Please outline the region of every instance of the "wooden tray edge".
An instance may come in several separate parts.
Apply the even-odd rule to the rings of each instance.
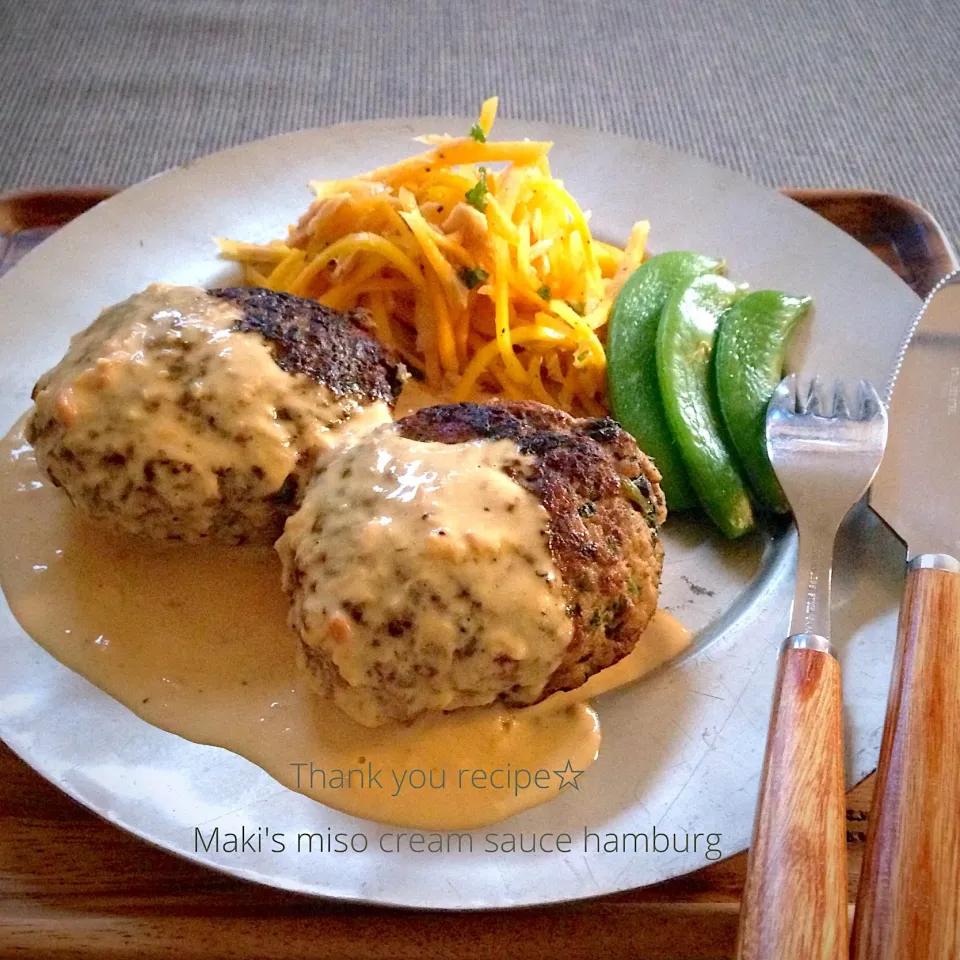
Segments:
[[[861,189],[783,188],[781,192],[827,219],[863,244],[888,265],[921,296],[925,297],[941,276],[960,266],[960,260],[941,226],[930,212],[912,200],[876,191]],[[100,202],[116,194],[120,188],[107,185],[24,189],[0,195],[0,275],[49,234]]]
[[[647,956],[673,956],[682,941],[686,957],[727,957],[736,929],[736,901],[744,855],[644,890],[644,903],[632,899],[637,892],[626,892],[561,908],[561,915],[586,911],[611,914],[598,925],[623,921],[619,909],[627,910],[638,926],[632,931],[635,946]],[[923,296],[939,276],[958,266],[958,258],[940,225],[929,211],[910,200],[871,190],[787,189],[782,192],[833,222],[867,246]],[[105,899],[92,913],[82,910],[76,922],[59,929],[54,902],[47,902],[41,912],[51,909],[51,918],[32,918],[27,904],[38,902],[28,892],[29,882],[23,888],[24,900],[6,901],[6,910],[0,909],[0,944],[36,957],[79,956],[73,946],[86,940],[86,949],[116,949],[119,942],[146,934],[144,956],[168,957],[171,943],[193,941],[182,957],[206,955],[194,952],[204,939],[226,935],[231,911],[195,919],[193,930],[182,926],[184,918],[171,903],[171,914],[153,929],[140,918],[128,920]],[[0,195],[0,274],[5,266],[4,243],[22,254],[67,222],[118,191],[106,186],[26,190]],[[400,956],[420,956],[414,941],[422,932],[411,917],[409,927],[388,937],[395,923],[393,912],[385,911],[385,927],[377,931],[372,911],[363,910],[352,929],[343,931],[339,946],[355,937],[379,936]],[[298,933],[317,947],[322,945],[320,928],[282,914],[252,918],[258,934],[245,945],[255,951],[269,948],[280,925],[291,947],[297,948]],[[858,859],[873,784],[869,778],[848,793],[848,822],[851,856]],[[500,947],[485,943],[480,913],[467,938],[440,939],[453,952],[493,955]],[[895,257],[878,254],[883,239],[896,233],[897,226],[909,226],[915,234],[913,242],[893,245]],[[540,912],[535,908],[513,914],[515,936]],[[848,228],[866,210],[874,241]],[[704,896],[716,895],[718,899],[682,903],[693,887]],[[697,933],[693,941],[677,938],[676,929]],[[66,912],[72,914],[78,905],[69,894]],[[545,907],[543,914],[557,923],[557,914]],[[423,922],[433,928],[436,915],[428,915]],[[322,926],[329,922],[326,914],[314,919]],[[498,920],[503,933],[513,924]],[[184,882],[189,886],[191,874],[185,867]],[[19,233],[22,243],[10,244]],[[574,924],[583,929],[585,917]],[[336,936],[329,949],[338,949]],[[317,903],[318,911],[331,905]],[[333,955],[321,950],[316,956]]]

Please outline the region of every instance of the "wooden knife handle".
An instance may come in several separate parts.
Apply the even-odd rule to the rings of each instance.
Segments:
[[[840,960],[848,957],[848,926],[845,806],[842,743],[841,669],[824,638],[803,636],[788,639],[781,657],[741,912],[737,960]]]
[[[915,559],[908,571],[900,613],[895,659],[879,762],[879,769],[857,902],[851,956],[857,960],[941,960],[960,957],[960,573],[950,571],[952,558],[929,555]],[[938,569],[923,564],[948,567]]]

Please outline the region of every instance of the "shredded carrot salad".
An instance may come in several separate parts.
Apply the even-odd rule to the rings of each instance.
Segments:
[[[624,250],[591,236],[589,217],[549,169],[550,142],[489,140],[499,102],[494,96],[483,104],[478,121],[466,137],[428,136],[419,139],[428,146],[426,152],[354,178],[311,182],[316,199],[286,239],[260,245],[219,238],[222,255],[243,264],[245,283],[312,298],[335,309],[365,309],[370,315],[380,338],[425,378],[427,388],[457,401],[499,395],[514,399],[535,399],[570,412],[598,415],[606,412],[604,331],[612,303],[625,280],[644,258],[649,222],[636,222]]]

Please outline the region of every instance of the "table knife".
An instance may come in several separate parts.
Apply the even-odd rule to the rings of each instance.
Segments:
[[[946,276],[927,298],[901,360],[890,402],[888,448],[870,494],[870,505],[907,545],[908,560],[876,786],[856,908],[851,955],[855,960],[943,960],[960,957],[960,561],[960,273]]]

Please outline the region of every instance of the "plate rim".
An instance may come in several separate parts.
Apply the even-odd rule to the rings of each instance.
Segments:
[[[573,893],[569,895],[493,904],[486,902],[449,904],[407,899],[313,890],[284,879],[205,858],[188,852],[142,831],[118,815],[111,815],[93,805],[82,793],[60,778],[54,778],[34,763],[30,757],[4,734],[4,739],[16,755],[42,776],[99,816],[155,846],[223,873],[282,889],[356,903],[372,903],[387,906],[412,906],[430,910],[509,908],[535,904],[566,903],[594,896],[599,893]],[[239,156],[255,145],[280,142],[295,137],[320,138],[333,132],[356,131],[361,134],[418,125],[425,129],[444,124],[469,123],[471,118],[451,116],[426,116],[377,119],[340,123],[286,132],[236,145],[186,162],[155,174],[126,188],[68,224],[58,234],[70,231],[78,223],[77,231],[82,233],[83,221],[102,208],[111,208],[125,202],[157,180],[171,177],[209,161]],[[661,144],[622,135],[596,131],[589,128],[512,119],[500,122],[501,126],[521,126],[535,136],[542,131],[557,131],[556,139],[562,139],[565,133],[616,141],[626,147],[652,149],[666,156],[676,156],[710,171],[718,171],[726,177],[758,189],[782,202],[805,211],[806,215],[834,230],[852,244],[857,242],[798,202],[735,171]],[[9,276],[20,273],[47,244],[27,254],[10,272]],[[599,892],[611,893],[634,888],[635,884],[629,882],[621,886],[611,887]],[[904,288],[909,289],[890,267],[877,260]],[[6,734],[5,719],[0,715],[0,730]],[[0,292],[8,283],[8,276],[0,279]],[[69,669],[54,661],[59,669],[72,673]],[[667,670],[679,665],[674,661]],[[146,723],[131,713],[138,722]]]

